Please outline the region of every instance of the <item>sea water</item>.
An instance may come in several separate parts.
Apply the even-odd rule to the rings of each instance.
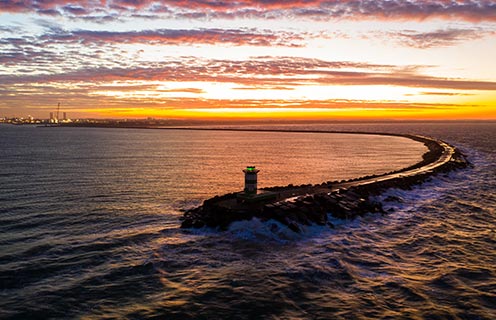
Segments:
[[[370,214],[352,221],[336,221],[336,229],[312,226],[297,234],[280,225],[276,228],[255,219],[235,223],[225,232],[210,229],[182,230],[179,226],[182,212],[215,195],[240,190],[243,185],[243,167],[254,164],[260,169],[259,186],[267,186],[324,182],[382,173],[415,164],[426,150],[423,144],[399,137],[343,134],[72,128],[46,128],[0,125],[0,319],[56,318],[199,319],[361,319],[372,318],[451,319],[494,319],[496,314],[496,195],[496,127],[494,123],[371,123],[254,127],[249,128],[301,130],[379,131],[428,135],[445,140],[461,149],[474,167],[438,176],[410,191],[392,189],[378,196],[392,212],[386,216]]]

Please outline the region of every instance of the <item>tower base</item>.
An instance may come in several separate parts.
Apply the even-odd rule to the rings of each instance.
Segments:
[[[236,195],[238,202],[245,202],[249,203],[262,202],[276,199],[278,194],[273,192],[262,190],[257,190],[257,192],[255,193],[251,193],[241,192]]]

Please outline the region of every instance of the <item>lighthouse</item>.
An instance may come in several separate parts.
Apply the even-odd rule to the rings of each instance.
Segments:
[[[257,193],[257,175],[260,170],[256,169],[256,167],[254,166],[247,166],[243,171],[245,174],[245,184],[244,193],[253,195]]]
[[[267,190],[257,190],[257,175],[259,171],[255,166],[247,166],[243,171],[245,174],[245,185],[244,190],[236,194],[237,202],[239,203],[251,206],[255,205],[259,205],[273,201],[277,199],[278,194]]]

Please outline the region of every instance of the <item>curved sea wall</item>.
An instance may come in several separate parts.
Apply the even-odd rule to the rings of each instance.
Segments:
[[[335,218],[350,219],[372,212],[379,213],[385,213],[381,202],[374,201],[372,197],[381,193],[390,188],[410,189],[414,185],[421,184],[432,176],[439,173],[467,167],[468,163],[465,158],[458,149],[442,141],[420,136],[391,134],[391,136],[400,136],[408,138],[424,143],[429,150],[423,156],[423,160],[410,167],[380,175],[369,176],[343,181],[329,181],[314,185],[306,185],[263,188],[263,192],[270,192],[274,196],[259,202],[251,202],[239,201],[238,193],[232,193],[221,196],[216,196],[207,200],[199,207],[186,211],[182,217],[181,228],[200,228],[206,226],[225,230],[232,222],[242,220],[249,220],[255,217],[265,221],[272,219],[281,222],[297,233],[301,231],[301,225],[310,225],[314,224],[333,227],[332,223],[328,220],[329,214]],[[369,134],[390,135],[382,133],[352,133],[356,134]],[[348,134],[351,132],[331,132]]]

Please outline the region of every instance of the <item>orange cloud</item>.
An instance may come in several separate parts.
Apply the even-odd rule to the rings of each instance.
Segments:
[[[496,90],[496,82],[464,79],[453,79],[424,75],[417,71],[424,66],[399,66],[344,62],[332,62],[314,59],[310,59],[286,57],[259,57],[243,61],[227,60],[202,60],[195,58],[184,58],[167,62],[158,63],[154,62],[148,65],[141,63],[139,67],[87,68],[47,75],[6,75],[0,76],[0,83],[7,85],[34,83],[78,82],[97,83],[116,81],[158,81],[231,83],[247,87],[283,87],[288,88],[306,85],[331,85],[336,86],[377,85],[464,90]]]
[[[270,19],[284,17],[293,17],[321,20],[325,20],[346,18],[351,19],[422,20],[430,18],[439,18],[457,21],[461,20],[470,21],[496,21],[496,7],[493,1],[483,0],[463,0],[453,1],[441,0],[425,1],[421,0],[405,1],[390,1],[386,0],[370,1],[343,0],[339,1],[319,0],[290,0],[286,1],[266,0],[243,0],[227,1],[193,0],[164,1],[158,2],[154,0],[117,0],[99,1],[85,0],[76,2],[69,0],[39,1],[34,0],[3,0],[0,12],[30,12],[45,15],[61,15],[92,20],[104,17],[114,19],[120,18],[115,13],[154,18],[166,15],[170,17],[194,19],[217,18],[228,19],[252,17]]]
[[[484,30],[475,28],[473,29],[455,29],[444,29],[426,32],[421,32],[410,30],[406,30],[398,32],[389,32],[387,35],[389,39],[395,39],[402,45],[422,49],[426,49],[436,47],[450,46],[463,41],[480,39],[488,36],[492,36],[496,34],[495,31]]]
[[[99,31],[79,30],[70,32],[66,32],[59,30],[52,31],[52,33],[41,36],[40,39],[45,45],[50,44],[76,44],[95,45],[132,43],[170,45],[188,45],[197,44],[220,45],[230,45],[241,46],[245,45],[254,46],[275,46],[298,47],[303,46],[305,38],[310,35],[306,33],[299,34],[290,32],[250,29],[243,28],[244,29],[163,29],[121,32],[115,31]]]

